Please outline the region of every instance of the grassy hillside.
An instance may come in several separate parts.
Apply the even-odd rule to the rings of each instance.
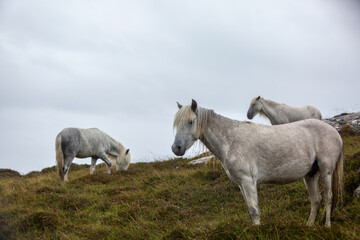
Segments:
[[[360,183],[359,175],[356,171],[360,168],[360,137],[347,132],[344,137],[345,157],[346,194],[344,205],[334,210],[332,221],[332,230],[325,229],[321,211],[314,227],[305,227],[310,211],[309,196],[302,181],[286,185],[260,185],[258,189],[262,225],[257,227],[252,226],[241,194],[237,186],[230,181],[218,164],[210,164],[206,166],[189,166],[187,159],[175,159],[159,162],[131,164],[127,172],[117,172],[111,175],[106,175],[106,166],[100,165],[94,175],[89,175],[89,166],[73,165],[69,174],[69,183],[62,183],[53,168],[44,169],[41,173],[31,173],[25,176],[19,176],[8,171],[0,175],[0,239],[360,239],[360,200],[352,198],[352,192]]]

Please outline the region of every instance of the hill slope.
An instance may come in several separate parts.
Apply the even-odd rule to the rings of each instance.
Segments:
[[[352,197],[352,192],[360,183],[359,176],[356,171],[360,168],[360,136],[348,135],[344,137],[346,194],[344,206],[336,208],[333,214],[331,230],[325,229],[321,218],[322,208],[315,226],[311,228],[305,226],[310,210],[309,196],[302,181],[285,185],[262,185],[258,186],[262,223],[261,227],[252,227],[243,198],[237,186],[229,180],[219,164],[215,163],[204,166],[189,166],[186,159],[173,159],[161,162],[131,164],[127,172],[117,172],[111,175],[105,175],[106,169],[104,165],[99,166],[94,175],[89,175],[89,166],[72,166],[68,183],[62,183],[53,168],[46,169],[41,173],[33,173],[25,176],[9,175],[0,178],[0,239],[356,239],[360,239],[360,200]]]

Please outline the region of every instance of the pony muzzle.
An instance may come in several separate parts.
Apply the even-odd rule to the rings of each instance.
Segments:
[[[177,144],[173,144],[172,146],[172,150],[175,155],[179,156],[183,156],[185,154],[186,148]]]
[[[247,113],[248,120],[249,119],[253,119],[254,115],[253,111],[250,111],[250,109]]]

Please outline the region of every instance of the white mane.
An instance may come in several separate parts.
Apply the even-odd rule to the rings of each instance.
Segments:
[[[207,128],[209,120],[214,113],[214,111],[199,107],[197,109],[195,114],[192,110],[190,105],[185,105],[187,106],[184,106],[176,113],[173,126],[174,129],[178,129],[182,126],[186,124],[190,121],[194,121],[196,118],[197,122],[197,136],[199,136],[200,137],[202,130]]]

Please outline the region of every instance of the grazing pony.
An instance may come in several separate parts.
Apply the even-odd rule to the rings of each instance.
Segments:
[[[77,128],[65,128],[56,136],[56,157],[58,172],[61,179],[67,182],[68,178],[68,172],[71,164],[74,158],[84,158],[91,157],[92,159],[90,170],[91,175],[95,170],[96,162],[98,158],[102,159],[107,165],[107,174],[111,174],[111,162],[109,158],[115,158],[116,170],[127,170],[130,163],[131,157],[128,149],[125,149],[123,145],[115,140],[105,133],[96,128],[85,129]]]
[[[288,123],[312,118],[321,120],[322,117],[320,111],[316,108],[312,106],[303,106],[297,107],[289,106],[285,104],[281,104],[270,100],[265,99],[259,96],[259,97],[253,99],[248,110],[247,115],[248,119],[252,119],[258,113],[267,117],[268,117],[272,125],[276,125]]]
[[[311,119],[282,125],[270,126],[233,120],[217,114],[212,110],[199,107],[194,99],[191,105],[184,106],[178,105],[180,109],[175,115],[174,126],[176,134],[171,150],[178,156],[183,156],[198,138],[220,161],[228,177],[239,186],[247,206],[253,225],[260,225],[260,213],[258,203],[257,185],[262,183],[281,184],[290,183],[304,178],[311,201],[311,211],[307,224],[313,226],[321,201],[321,196],[318,183],[320,176],[323,182],[325,199],[326,227],[331,227],[330,218],[332,207],[335,207],[338,197],[342,198],[343,186],[343,149],[342,140],[338,132],[331,126],[319,120]]]

